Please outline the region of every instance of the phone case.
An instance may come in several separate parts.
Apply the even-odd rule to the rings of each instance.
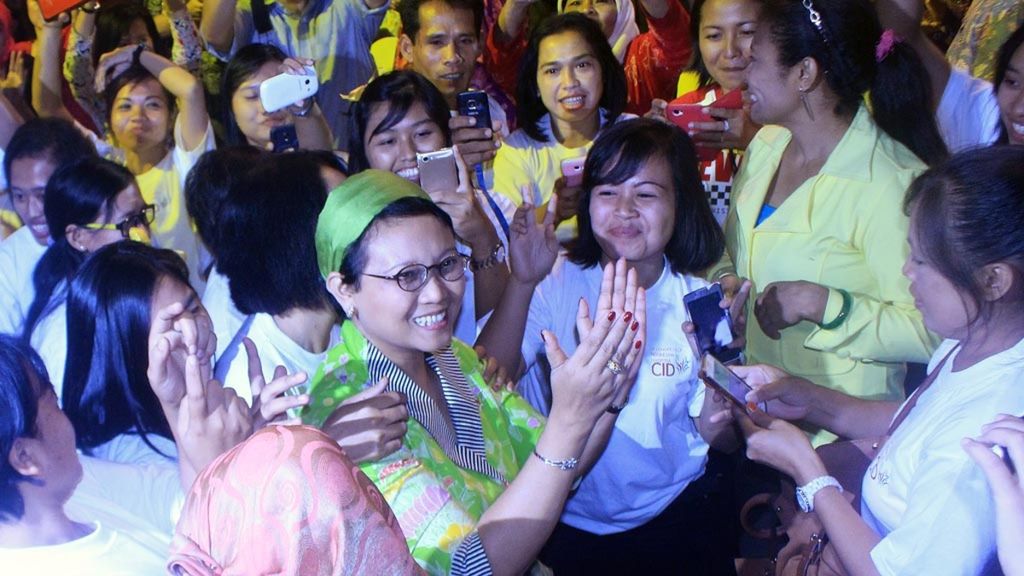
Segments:
[[[460,116],[468,116],[476,118],[476,127],[493,128],[489,110],[489,103],[487,94],[482,91],[468,91],[457,94],[457,104]]]
[[[420,185],[426,192],[447,191],[455,191],[458,187],[458,175],[454,152],[453,148],[444,148],[434,152],[424,153],[417,153],[417,166],[419,171]]]
[[[263,107],[268,113],[277,111],[301,100],[316,96],[319,86],[315,70],[307,66],[305,75],[296,75],[288,73],[283,73],[265,80],[260,86],[260,97]]]
[[[582,185],[583,179],[583,170],[585,162],[585,158],[573,158],[561,161],[561,171],[566,180],[566,186],[571,187],[577,187]]]
[[[718,305],[724,296],[720,284],[716,283],[684,295],[684,303],[689,316],[695,327],[695,333],[700,354],[709,353],[722,362],[734,362],[742,353],[741,349],[728,347],[732,343],[731,318],[728,310],[722,308]]]
[[[718,391],[728,400],[739,407],[745,409],[749,409],[745,398],[751,387],[738,376],[710,354],[705,354],[702,359],[699,377],[706,385]],[[766,410],[767,404],[762,402],[756,406],[762,411]]]
[[[49,21],[53,20],[63,12],[68,12],[88,2],[90,0],[39,0],[39,4],[43,18]]]

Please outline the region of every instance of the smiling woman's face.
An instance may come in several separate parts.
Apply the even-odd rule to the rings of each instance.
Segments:
[[[1003,123],[1008,136],[1009,143],[1017,145],[1024,145],[1024,45],[1020,45],[1011,58],[1003,80],[997,92],[997,97]]]

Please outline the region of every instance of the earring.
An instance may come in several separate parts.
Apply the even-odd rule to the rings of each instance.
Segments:
[[[353,319],[357,318],[357,311],[354,306],[350,306],[342,309],[348,319]]]
[[[800,97],[801,101],[806,112],[812,122],[816,121],[815,120],[813,112],[807,98],[807,92],[801,89]]]

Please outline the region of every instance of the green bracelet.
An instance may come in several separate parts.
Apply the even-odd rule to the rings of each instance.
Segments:
[[[831,321],[827,323],[819,323],[819,327],[824,330],[832,330],[838,328],[846,319],[852,306],[852,296],[846,291],[842,289],[836,289],[842,297],[842,305],[839,314]]]

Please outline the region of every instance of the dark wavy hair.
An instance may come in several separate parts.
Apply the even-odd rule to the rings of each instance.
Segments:
[[[31,480],[21,474],[11,466],[9,457],[16,439],[36,437],[37,431],[37,416],[39,399],[47,388],[51,387],[46,369],[40,357],[31,347],[12,336],[0,334],[0,451],[4,455],[0,462],[0,521],[18,521],[25,513],[24,501],[18,488],[18,483]],[[33,379],[37,382],[37,389],[32,386]]]
[[[791,68],[805,58],[812,58],[818,63],[828,87],[839,99],[834,113],[838,115],[853,115],[862,104],[864,92],[868,92],[873,118],[883,131],[906,146],[928,165],[945,158],[949,154],[937,127],[933,111],[935,100],[925,68],[915,51],[906,42],[898,42],[881,62],[876,62],[875,47],[883,31],[874,7],[869,0],[813,0],[811,5],[821,15],[821,32],[810,22],[808,9],[798,0],[764,0],[760,25],[770,30],[770,37],[778,52],[779,65]]]
[[[232,186],[236,182],[252,167],[259,166],[266,157],[267,153],[253,146],[243,145],[216,149],[204,153],[189,172],[186,178],[184,189],[187,209],[203,242],[215,260],[219,259],[221,227],[221,208]]]
[[[439,127],[444,137],[446,147],[451,145],[451,132],[449,126],[450,112],[443,95],[430,81],[420,74],[410,70],[390,72],[375,79],[369,83],[358,101],[352,107],[352,116],[353,120],[350,124],[349,143],[349,165],[352,175],[370,168],[364,141],[367,136],[372,136],[391,128],[403,120],[411,107],[416,103],[421,103],[429,116]],[[369,119],[375,106],[384,103],[389,104],[388,113],[377,126],[369,127]]]
[[[149,440],[150,434],[173,439],[170,427],[148,380],[148,341],[151,322],[153,296],[160,281],[165,277],[189,286],[187,265],[175,252],[131,241],[121,241],[101,248],[88,258],[70,286],[67,307],[68,352],[63,382],[62,399],[63,409],[74,426],[78,447],[86,453],[122,434],[136,433],[156,452],[160,452]]]
[[[535,141],[546,142],[553,136],[542,132],[540,121],[548,112],[539,96],[537,77],[540,44],[547,37],[565,32],[576,32],[590,46],[600,66],[602,74],[602,95],[598,105],[607,112],[606,123],[612,123],[625,111],[627,96],[627,87],[623,68],[616,58],[598,24],[583,14],[577,13],[564,13],[547,18],[532,32],[520,67],[516,94],[520,127]]]
[[[135,184],[135,178],[126,168],[113,162],[95,156],[82,158],[58,169],[51,177],[47,184],[44,199],[44,211],[51,238],[51,243],[36,266],[33,275],[34,299],[27,312],[23,335],[27,342],[39,322],[51,309],[51,303],[60,299],[55,293],[59,286],[69,284],[85,258],[84,254],[70,245],[65,232],[69,225],[84,226],[102,217],[109,220],[114,210],[113,201],[120,192]]]
[[[353,286],[355,290],[360,290],[360,279],[365,269],[366,261],[368,257],[367,246],[379,223],[393,219],[414,217],[424,215],[433,216],[455,235],[454,227],[450,216],[430,200],[417,197],[405,197],[391,203],[376,215],[352,244],[342,262],[339,270],[343,278],[343,284]]]
[[[650,119],[633,119],[619,122],[603,130],[590,150],[584,166],[583,191],[580,196],[577,212],[579,236],[571,246],[569,254],[571,260],[585,268],[590,268],[600,263],[603,251],[594,234],[589,209],[593,188],[604,185],[619,185],[633,176],[651,159],[662,158],[670,168],[675,200],[675,224],[664,251],[674,274],[696,274],[702,272],[720,259],[725,249],[724,235],[711,212],[697,168],[698,164],[695,149],[689,137],[678,127]]]
[[[232,301],[245,314],[263,313],[280,314],[295,308],[318,310],[330,305],[332,300],[319,271],[316,255],[315,238],[317,220],[329,194],[320,173],[321,163],[315,155],[299,152],[271,156],[235,183],[221,207],[218,270],[229,279]],[[281,182],[288,182],[287,190],[282,189]]]
[[[247,140],[239,128],[233,112],[231,102],[234,94],[242,84],[268,62],[283,62],[288,57],[281,49],[274,45],[258,43],[253,43],[241,48],[228,62],[223,72],[220,93],[224,109],[223,120],[226,131],[227,143],[233,145],[247,144]]]
[[[993,146],[961,152],[934,166],[917,178],[909,188],[904,201],[904,210],[915,221],[915,241],[924,257],[949,281],[967,295],[982,319],[987,319],[992,306],[987,305],[977,272],[983,266],[996,262],[1007,262],[1016,268],[1019,274],[1024,274],[1024,146]]]

